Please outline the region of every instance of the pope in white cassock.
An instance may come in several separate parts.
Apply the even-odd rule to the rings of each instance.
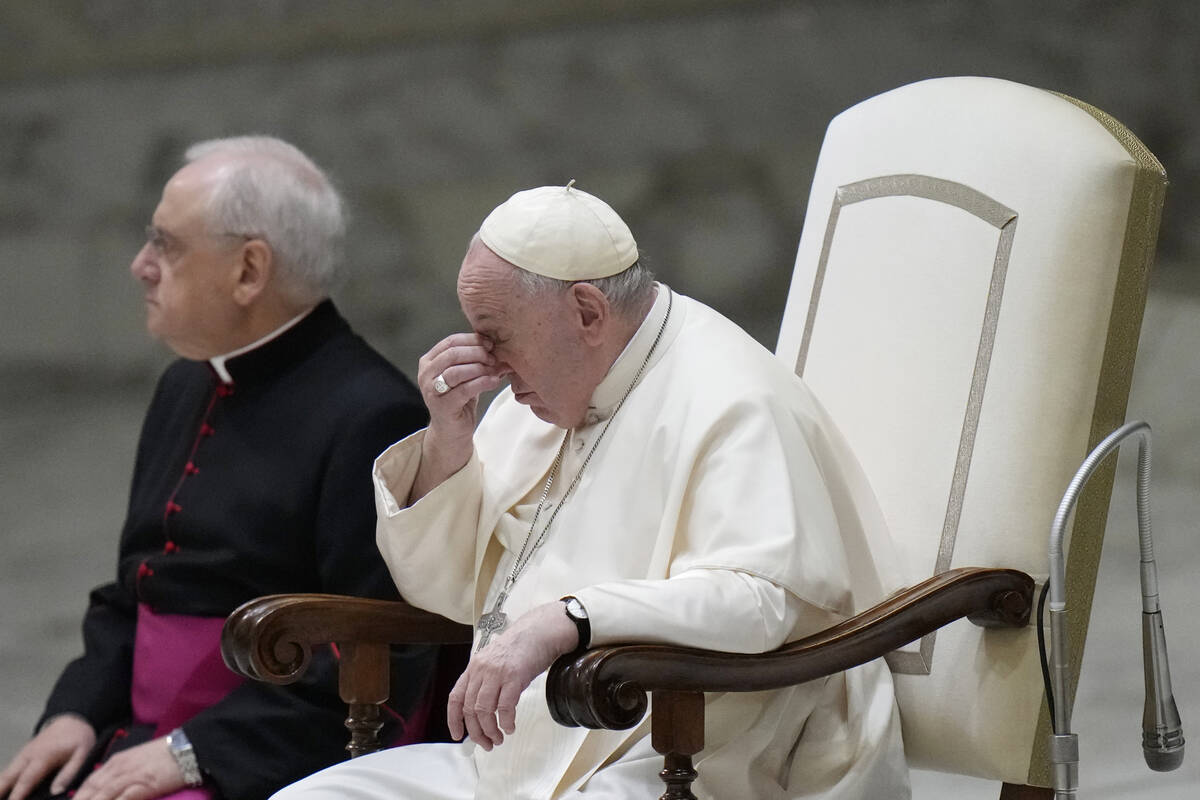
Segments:
[[[391,447],[375,463],[379,547],[403,596],[415,605],[477,627],[472,659],[449,697],[449,726],[462,743],[412,745],[361,757],[318,773],[278,793],[277,798],[517,799],[657,797],[662,762],[649,743],[649,717],[629,732],[563,728],[551,720],[544,695],[545,672],[558,656],[582,647],[621,642],[654,642],[738,652],[764,652],[829,626],[881,599],[888,582],[877,571],[888,538],[873,497],[838,433],[798,377],[739,328],[709,308],[653,281],[625,224],[606,203],[569,185],[521,191],[490,213],[469,246],[458,276],[458,297],[472,332],[450,335],[422,357],[417,378],[432,417],[428,427]],[[698,796],[723,800],[806,798],[907,798],[910,793],[890,675],[883,662],[785,690],[707,695],[705,748],[696,758]],[[508,383],[499,394],[476,429],[477,397]]]

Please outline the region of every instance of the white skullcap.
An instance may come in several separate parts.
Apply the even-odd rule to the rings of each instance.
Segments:
[[[481,225],[478,236],[488,248],[508,262],[533,273],[565,281],[599,279],[622,272],[638,260],[637,245],[629,229],[613,209],[597,197],[575,188],[573,180],[565,186],[546,186],[518,192],[491,212]]]

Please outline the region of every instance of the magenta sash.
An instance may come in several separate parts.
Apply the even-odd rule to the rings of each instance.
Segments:
[[[226,668],[220,654],[220,636],[224,621],[224,617],[197,617],[181,615],[157,614],[144,604],[139,604],[133,662],[131,697],[134,722],[155,725],[155,736],[161,736],[178,727],[201,711],[217,703],[245,680]],[[167,796],[162,800],[210,800],[214,795],[204,787],[185,789]]]
[[[178,727],[201,711],[219,702],[244,680],[226,667],[220,653],[220,636],[225,618],[158,614],[144,604],[139,604],[134,652],[131,697],[134,723],[154,725],[156,738]],[[407,719],[387,709],[398,721],[398,729],[389,746],[425,741],[425,729],[434,704],[432,694],[428,692]],[[214,795],[210,789],[203,787],[184,789],[158,800],[213,800]]]

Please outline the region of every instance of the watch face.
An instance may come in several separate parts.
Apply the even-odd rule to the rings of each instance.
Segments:
[[[571,597],[565,604],[567,614],[573,618],[582,619],[588,619],[587,613],[581,602],[576,598]]]

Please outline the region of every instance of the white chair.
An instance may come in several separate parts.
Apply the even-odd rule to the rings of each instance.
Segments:
[[[964,77],[923,81],[874,97],[841,114],[830,124],[817,167],[777,351],[820,396],[860,459],[893,534],[908,555],[909,583],[960,565],[1014,567],[1044,582],[1047,572],[1047,536],[1061,495],[1088,450],[1123,422],[1166,182],[1164,169],[1134,135],[1105,113],[1065,96],[995,79]],[[911,765],[1043,787],[1051,785],[1046,746],[1049,728],[1034,629],[995,632],[958,622],[889,657],[895,678]],[[1074,657],[1071,686],[1077,679],[1113,479],[1111,462],[1081,496],[1069,544],[1068,597]]]

